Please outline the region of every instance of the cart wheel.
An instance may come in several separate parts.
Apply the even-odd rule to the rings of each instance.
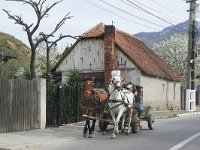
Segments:
[[[106,131],[108,124],[108,122],[100,120],[99,121],[99,129],[102,131]]]
[[[147,119],[149,129],[152,130],[154,130],[155,126],[155,116],[154,115],[150,115]]]
[[[132,122],[131,125],[132,129],[132,133],[138,133],[140,128],[136,122]]]

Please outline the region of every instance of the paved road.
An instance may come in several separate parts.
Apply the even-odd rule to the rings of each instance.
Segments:
[[[65,150],[63,149],[70,150],[129,150],[133,149],[138,150],[199,150],[200,148],[200,115],[195,116],[179,117],[175,118],[159,120],[156,121],[156,126],[155,130],[149,130],[145,123],[143,126],[143,128],[139,133],[135,134],[126,135],[123,133],[119,134],[116,139],[111,139],[111,132],[104,136],[97,130],[94,138],[81,138],[82,131],[82,127],[71,127],[71,133],[74,129],[74,138],[67,142],[62,142],[62,144],[57,144],[45,147],[45,149],[52,150]]]

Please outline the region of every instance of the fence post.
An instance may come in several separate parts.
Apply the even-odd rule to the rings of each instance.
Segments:
[[[38,108],[39,114],[38,112],[39,128],[41,129],[45,129],[46,127],[46,79],[39,79],[38,81],[37,79],[38,92],[39,90],[38,95]]]
[[[62,85],[59,85],[57,88],[57,93],[56,106],[56,124],[59,128],[60,124],[60,106],[62,95]]]

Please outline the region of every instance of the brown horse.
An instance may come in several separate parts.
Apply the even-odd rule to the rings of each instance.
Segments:
[[[106,104],[108,97],[108,96],[105,90],[103,89],[93,89],[93,84],[94,78],[93,80],[89,80],[85,81],[84,86],[84,91],[81,100],[81,110],[82,114],[86,119],[85,127],[84,128],[83,133],[83,137],[87,137],[88,134],[87,130],[88,131],[89,129],[89,135],[88,137],[91,138],[94,133],[95,126],[96,120],[95,118],[98,113],[102,113],[101,112],[104,108]],[[90,122],[92,119],[92,125],[91,127]]]

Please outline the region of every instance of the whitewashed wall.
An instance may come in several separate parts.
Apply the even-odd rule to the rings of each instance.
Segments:
[[[172,101],[180,101],[180,82],[178,82],[168,81],[163,79],[151,77],[143,75],[141,77],[141,86],[143,86],[143,91],[144,93],[143,97],[145,101],[152,101],[150,100],[159,101],[169,100]]]
[[[144,104],[149,104],[153,102],[155,103],[157,100],[157,103],[159,103],[163,105],[165,105],[169,102],[174,102],[178,104],[180,104],[181,98],[180,82],[175,82],[162,79],[158,78],[150,77],[151,76],[142,75],[141,78],[141,86],[143,86],[143,98]]]

